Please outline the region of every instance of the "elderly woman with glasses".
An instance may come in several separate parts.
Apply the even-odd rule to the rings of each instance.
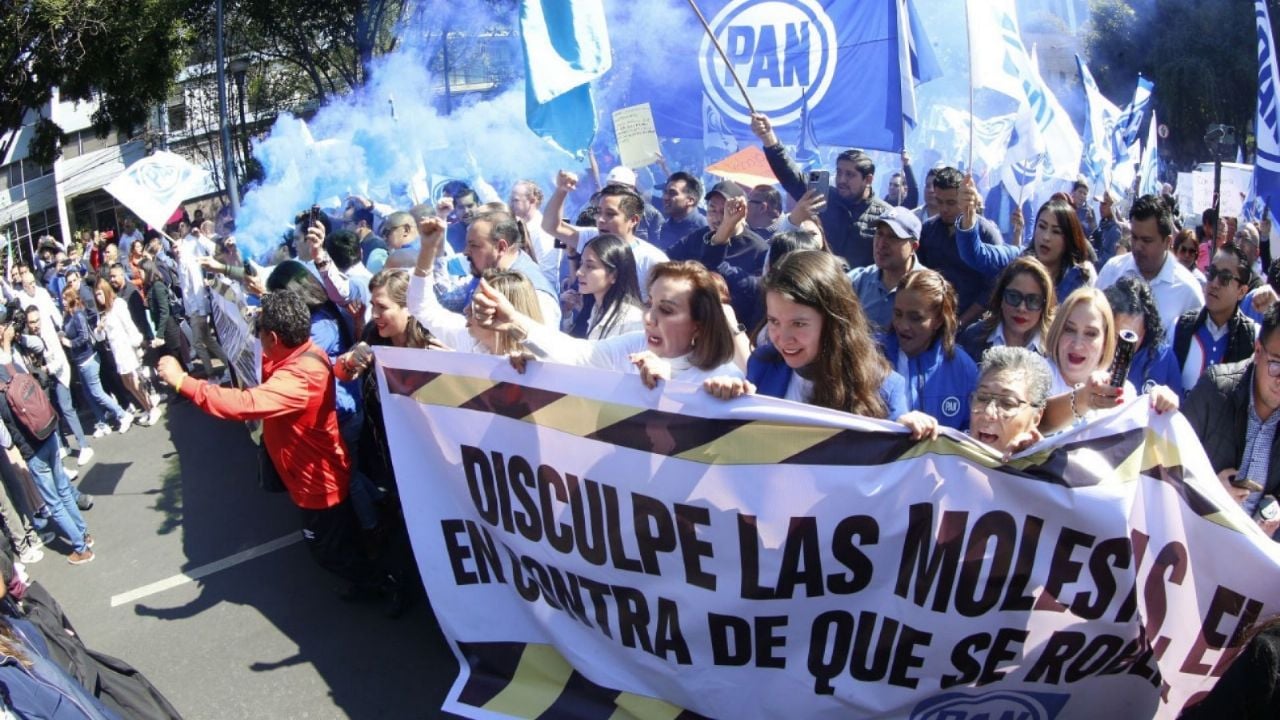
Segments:
[[[1042,356],[1026,348],[1009,346],[992,346],[983,357],[977,387],[970,397],[969,435],[1004,455],[1033,444],[1042,438],[1038,428],[1047,401],[1052,379],[1050,368]]]

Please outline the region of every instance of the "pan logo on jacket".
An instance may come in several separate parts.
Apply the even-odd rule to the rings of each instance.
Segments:
[[[767,114],[777,126],[798,120],[806,103],[811,108],[820,103],[830,87],[835,74],[838,54],[835,26],[820,3],[814,0],[732,0],[708,22],[744,85],[757,111]],[[749,111],[729,71],[704,33],[699,56],[701,73],[706,94],[725,116],[743,123],[749,123]]]
[[[910,716],[911,720],[990,720],[998,718],[1015,718],[1019,720],[1055,720],[1069,696],[1063,694],[999,691],[985,693],[973,694],[962,692],[945,693],[928,698],[916,706]]]

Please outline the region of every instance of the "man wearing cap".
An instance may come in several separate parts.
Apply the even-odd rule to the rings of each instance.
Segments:
[[[643,216],[635,231],[636,237],[652,242],[660,237],[663,223],[663,215],[647,201],[644,202]],[[633,169],[623,166],[617,166],[610,171],[605,179],[606,186],[610,184],[622,185],[639,194],[637,183],[637,176]]]
[[[845,259],[851,268],[872,264],[876,220],[891,207],[875,195],[873,186],[875,166],[871,158],[860,150],[846,150],[839,155],[836,162],[836,171],[832,178],[832,192],[808,209],[818,214],[831,251]],[[807,194],[806,184],[798,167],[793,164],[772,128],[771,122],[765,115],[757,113],[752,116],[752,131],[761,139],[770,167],[783,187],[794,200],[799,201]],[[785,223],[782,229],[790,229]]]
[[[849,278],[867,317],[879,330],[888,331],[892,320],[894,297],[898,283],[906,274],[924,268],[915,254],[919,246],[921,222],[914,212],[904,206],[895,206],[877,219],[874,245],[874,264],[853,269],[849,273]]]
[[[1110,190],[1104,190],[1102,194],[1095,199],[1099,202],[1099,211],[1100,219],[1097,227],[1090,237],[1091,242],[1097,256],[1097,266],[1100,267],[1115,255],[1116,247],[1122,235],[1122,231],[1114,212],[1116,197]]]
[[[734,182],[722,181],[711,188],[706,195],[708,227],[687,236],[671,248],[668,253],[671,260],[695,260],[723,276],[730,291],[731,301],[737,318],[747,326],[752,326],[758,321],[761,309],[755,280],[761,275],[768,246],[762,238],[747,227],[747,198],[741,187]]]

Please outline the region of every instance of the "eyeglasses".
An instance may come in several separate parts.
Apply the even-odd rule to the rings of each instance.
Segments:
[[[1217,281],[1224,286],[1228,285],[1233,281],[1239,282],[1239,278],[1232,271],[1225,269],[1220,269],[1211,266],[1204,271],[1208,282],[1212,282]]]
[[[1003,302],[1013,308],[1021,306],[1025,306],[1027,310],[1033,312],[1042,310],[1045,303],[1045,296],[1037,294],[1025,294],[1019,291],[1007,287],[1002,296]]]
[[[1280,361],[1272,360],[1268,360],[1266,363],[1267,371],[1268,375],[1272,378],[1280,378]]]
[[[977,415],[983,414],[989,411],[994,407],[996,415],[1002,419],[1009,419],[1016,415],[1024,406],[1031,406],[1030,402],[1008,396],[980,393],[975,392],[970,395],[970,403],[971,413]]]
[[[1176,253],[1180,255],[1194,255],[1198,253],[1198,246],[1192,246],[1188,245],[1176,249]]]

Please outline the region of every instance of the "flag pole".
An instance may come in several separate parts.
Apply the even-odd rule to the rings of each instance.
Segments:
[[[721,57],[734,80],[751,114],[757,113],[749,97],[743,84],[724,50],[715,36],[703,14],[694,0],[687,0],[690,6],[696,14],[709,38]]]
[[[971,0],[965,0],[965,9],[966,38],[968,61],[967,67],[968,71],[969,135],[968,163],[966,167],[967,171],[972,175],[973,169],[974,135],[974,94],[973,71],[973,59],[972,54],[973,46],[971,34]]]

